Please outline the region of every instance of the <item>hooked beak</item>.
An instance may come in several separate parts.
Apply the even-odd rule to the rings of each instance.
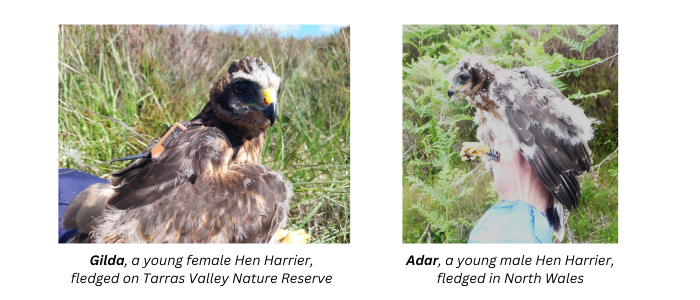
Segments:
[[[278,111],[277,103],[271,103],[268,107],[263,110],[262,111],[263,115],[270,120],[270,126],[272,126],[275,122],[275,121]]]
[[[454,90],[448,89],[448,97],[452,97],[454,94]]]
[[[278,112],[277,96],[273,88],[265,89],[263,103],[267,107],[262,110],[263,115],[270,120],[270,126],[272,126],[275,122]]]

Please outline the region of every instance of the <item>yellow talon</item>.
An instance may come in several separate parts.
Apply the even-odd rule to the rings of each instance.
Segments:
[[[275,237],[279,240],[281,244],[307,244],[311,236],[306,233],[304,229],[300,229],[293,232],[288,231],[280,229],[275,233]]]
[[[490,148],[484,145],[477,142],[464,142],[461,150],[460,151],[460,156],[462,159],[462,161],[470,161],[475,159],[475,157],[480,157],[485,155],[490,152]]]

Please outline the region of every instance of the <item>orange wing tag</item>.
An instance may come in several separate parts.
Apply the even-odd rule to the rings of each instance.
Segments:
[[[151,151],[151,158],[155,158],[162,154],[165,149],[169,146],[172,141],[176,139],[179,135],[188,129],[182,125],[177,121],[166,133],[159,141],[156,145]]]

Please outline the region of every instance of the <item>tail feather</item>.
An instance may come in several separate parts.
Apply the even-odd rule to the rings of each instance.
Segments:
[[[558,242],[562,241],[565,235],[564,228],[564,216],[563,205],[558,201],[554,200],[552,206],[547,207],[546,211],[546,215],[550,223],[551,228]]]

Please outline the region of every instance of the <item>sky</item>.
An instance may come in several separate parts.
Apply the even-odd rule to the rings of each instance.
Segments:
[[[275,30],[279,33],[281,37],[286,37],[293,36],[297,38],[319,36],[329,35],[337,33],[341,28],[349,25],[262,25],[266,30]],[[214,31],[227,31],[232,32],[236,30],[242,33],[248,29],[252,31],[260,31],[261,29],[260,25],[207,25],[208,28]]]

